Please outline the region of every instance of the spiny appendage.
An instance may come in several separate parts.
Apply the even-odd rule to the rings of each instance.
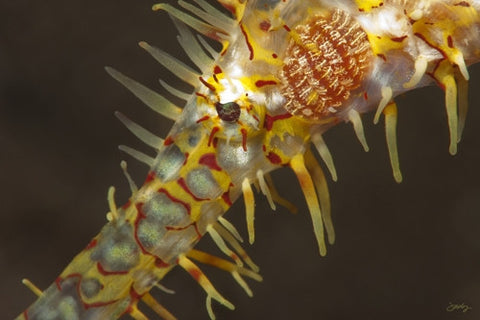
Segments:
[[[412,89],[420,85],[428,77],[432,78],[445,92],[445,105],[448,122],[450,139],[449,153],[453,155],[457,153],[457,144],[460,140],[464,126],[467,112],[467,92],[469,76],[466,65],[480,60],[480,54],[478,50],[478,35],[473,30],[480,25],[480,16],[470,1],[430,1],[427,5],[420,7],[419,2],[398,0],[384,1],[374,0],[370,1],[356,0],[359,9],[371,16],[390,10],[392,5],[403,9],[393,18],[403,20],[409,27],[404,30],[399,30],[394,36],[387,34],[367,33],[373,51],[379,61],[384,60],[387,64],[390,58],[415,52],[411,57],[414,71],[409,79],[403,85],[404,90]],[[377,124],[381,114],[385,114],[385,123],[387,142],[394,177],[397,182],[401,182],[402,178],[399,166],[396,139],[397,110],[392,98],[398,93],[392,90],[393,86],[384,85],[381,90],[381,99],[373,122]],[[468,47],[464,44],[469,41]],[[431,52],[426,52],[428,47]]]
[[[360,25],[345,12],[336,9],[326,16],[315,15],[300,23],[290,32],[291,38],[290,43],[286,51],[282,75],[285,80],[285,85],[282,89],[282,93],[287,100],[285,107],[290,113],[311,120],[322,120],[336,113],[341,106],[350,98],[352,91],[361,86],[362,82],[369,67],[372,56],[366,33],[361,29]]]

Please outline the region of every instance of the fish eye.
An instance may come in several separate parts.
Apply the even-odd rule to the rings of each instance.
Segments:
[[[241,111],[240,107],[238,103],[234,102],[223,103],[217,102],[215,105],[216,110],[218,115],[221,120],[228,122],[236,122],[240,117]]]

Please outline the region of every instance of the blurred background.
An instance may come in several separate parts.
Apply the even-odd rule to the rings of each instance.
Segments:
[[[480,67],[471,68],[470,112],[458,154],[452,157],[448,152],[448,136],[442,91],[434,86],[399,96],[399,153],[404,182],[397,185],[392,178],[382,124],[372,126],[372,114],[365,116],[366,132],[371,151],[364,153],[349,124],[340,124],[325,135],[336,164],[339,182],[329,182],[337,241],[324,258],[319,256],[308,211],[293,173],[286,169],[275,172],[274,179],[281,194],[298,206],[299,214],[294,216],[281,207],[274,214],[263,197],[257,196],[256,219],[256,243],[245,248],[261,269],[263,283],[250,282],[255,298],[249,299],[230,276],[218,270],[202,267],[220,292],[237,306],[233,313],[214,302],[214,312],[221,319],[480,319],[480,73]],[[0,276],[0,308],[3,319],[12,319],[34,301],[35,296],[19,282],[26,276],[41,288],[46,288],[105,223],[107,189],[111,184],[117,188],[116,203],[122,205],[129,196],[128,186],[119,166],[120,160],[127,159],[130,172],[139,185],[144,179],[148,168],[119,151],[116,145],[125,144],[153,155],[153,151],[130,134],[112,114],[116,109],[163,138],[172,124],[150,110],[106,74],[103,67],[109,65],[161,92],[157,79],[161,78],[176,86],[186,88],[136,44],[142,39],[186,61],[176,41],[174,27],[165,13],[151,11],[152,0],[80,1],[60,1],[0,0]],[[163,283],[178,294],[170,295],[154,290],[162,303],[180,319],[208,319],[202,290],[182,269],[170,273]],[[243,201],[238,201],[226,215],[246,237]],[[450,303],[467,305],[474,308],[466,313],[445,311]],[[216,253],[209,239],[203,239],[199,246]]]

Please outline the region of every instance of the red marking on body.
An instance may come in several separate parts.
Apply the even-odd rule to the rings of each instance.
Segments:
[[[215,135],[220,129],[218,127],[214,127],[211,132],[209,138],[208,142],[208,146],[210,146],[212,143],[213,139]]]
[[[214,74],[218,74],[223,73],[222,69],[217,65],[215,65],[214,68]]]
[[[403,40],[407,38],[407,35],[405,35],[400,37],[396,37],[390,38],[390,39],[395,42],[403,42]]]
[[[192,193],[192,192],[187,185],[183,177],[177,180],[177,183],[181,186],[183,190],[189,194],[194,200],[198,201],[211,200],[209,199],[205,199],[199,198]]]
[[[205,115],[205,116],[197,120],[196,123],[198,123],[208,120],[210,117],[207,115]]]
[[[60,277],[58,277],[55,279],[55,283],[58,290],[60,291],[62,290],[61,286],[61,282],[64,280]]]
[[[164,144],[166,146],[168,146],[174,143],[174,141],[172,137],[170,136],[169,136],[165,139]]]
[[[259,25],[259,26],[261,30],[266,32],[269,31],[270,27],[271,27],[271,23],[269,21],[265,20],[263,20]]]
[[[213,170],[220,171],[222,171],[222,169],[218,164],[216,160],[216,155],[213,153],[209,153],[200,157],[198,163],[206,166]]]
[[[128,208],[131,204],[131,201],[129,200],[122,206],[122,210],[123,208],[124,210]]]
[[[198,239],[200,239],[202,236],[199,230],[198,226],[196,222],[194,222],[193,225],[195,230],[197,234]]]
[[[169,264],[165,262],[161,259],[160,258],[156,258],[154,263],[156,267],[161,268],[166,268],[170,266]]]
[[[292,31],[291,30],[289,26],[285,25],[283,25],[283,28],[288,32]]]
[[[213,74],[213,78],[216,83],[219,83],[218,79],[216,75],[217,74]]]
[[[244,28],[243,24],[240,24],[241,31],[244,36],[247,46],[250,52],[249,60],[253,60],[254,56],[254,51],[252,46],[250,42],[249,41],[248,36]]]
[[[69,278],[79,278],[79,280],[76,284],[77,288],[82,278],[82,275],[79,273],[73,273],[71,274],[70,274],[64,278],[60,277],[57,277],[55,281],[56,286],[59,291],[62,291],[61,284],[63,281]]]
[[[121,275],[128,274],[128,271],[109,271],[105,270],[103,266],[102,266],[100,262],[97,262],[96,267],[97,265],[97,268],[100,273],[101,274],[105,276],[112,275]]]
[[[200,271],[196,269],[193,269],[189,270],[190,275],[198,282],[200,278],[202,275]]]
[[[275,116],[271,116],[267,114],[265,115],[265,119],[264,126],[267,131],[271,130],[273,128],[274,122],[278,120],[287,119],[291,117],[292,116],[290,113],[286,113],[284,114],[283,114]]]
[[[28,309],[27,309],[22,313],[25,319],[26,320],[30,319],[29,318],[28,315]]]
[[[453,48],[454,47],[453,40],[452,36],[450,34],[447,38],[448,46],[449,48]]]
[[[217,148],[218,141],[219,141],[217,137],[216,136],[213,140],[213,147],[216,148]]]
[[[185,207],[187,211],[187,212],[189,216],[191,212],[191,208],[189,204],[174,197],[165,189],[164,188],[160,188],[158,191],[158,192],[163,193],[172,201],[178,203],[179,203]]]
[[[217,91],[216,90],[216,88],[201,77],[199,77],[200,82],[207,87],[207,88],[213,92]]]
[[[193,222],[185,226],[179,226],[181,227],[173,226],[166,226],[165,229],[169,231],[182,231],[187,229],[193,226],[195,231],[197,234],[198,238],[201,238],[201,234],[200,233],[197,225],[196,222]]]
[[[275,153],[271,151],[266,156],[269,161],[273,164],[281,164],[282,162],[281,157]]]
[[[434,71],[433,73],[431,72],[426,72],[426,74],[430,76],[440,88],[444,91],[446,90],[446,88],[444,84],[439,81],[440,80],[436,78],[434,74]]]
[[[223,2],[221,2],[222,6],[229,11],[235,16],[236,14],[236,10],[234,5],[230,5]]]
[[[275,60],[276,59],[278,58],[278,55],[275,53],[273,53],[272,56]]]
[[[145,184],[154,180],[156,176],[155,172],[151,171],[150,171],[147,176],[144,183]]]
[[[83,303],[84,308],[87,309],[92,308],[103,307],[117,302],[120,299],[115,299],[117,300],[113,300],[105,302],[97,302],[89,304],[84,302]]]
[[[259,80],[255,82],[256,87],[260,88],[265,86],[272,85],[276,85],[277,83],[276,81],[270,80]]]
[[[230,183],[229,188],[222,196],[222,198],[227,205],[231,206],[232,204],[232,202],[229,195],[230,188],[233,186],[233,183]]]
[[[137,293],[133,286],[133,284],[130,289],[130,296],[132,297],[132,301],[138,301],[142,298],[144,294],[141,294]]]
[[[130,297],[130,301],[128,306],[126,307],[124,313],[123,311],[119,318],[123,316],[123,315],[130,314],[133,310],[133,306],[137,307],[136,306],[138,302],[143,296],[143,294],[141,295],[136,292],[133,287],[133,284],[130,288],[130,294],[129,292]]]
[[[207,95],[206,97],[205,95],[198,92],[195,92],[195,96],[196,94],[197,96],[202,98],[208,101]]]
[[[368,94],[365,90],[363,97],[364,95],[364,99],[367,100],[368,100]]]
[[[138,237],[138,228],[139,224],[142,219],[146,218],[146,216],[143,211],[143,207],[144,203],[142,202],[138,202],[137,204],[136,202],[137,215],[134,224],[134,236],[135,240],[140,248],[144,254],[150,254],[148,255],[152,254],[146,250],[143,246],[139,238]]]
[[[376,53],[378,54],[376,55],[385,61],[387,61],[387,60],[385,55],[381,53]]]
[[[87,250],[91,249],[97,245],[97,239],[92,239],[86,247],[85,250]]]
[[[420,33],[414,33],[414,35],[423,40],[426,44],[440,52],[444,58],[445,59],[449,58],[448,57],[444,51],[440,48],[432,44]]]
[[[75,285],[76,291],[79,298],[82,299],[81,289],[80,288],[83,277],[80,273],[75,273],[68,275],[65,279],[57,278],[56,283],[56,284],[60,291],[61,291],[61,287],[60,282],[69,278],[78,278],[78,280]],[[101,302],[90,303],[90,304],[83,301],[82,302],[84,309],[103,307],[114,303],[118,301],[118,299],[117,299],[109,301]],[[101,286],[101,290],[105,289],[104,288],[103,283]]]
[[[189,153],[187,152],[184,153],[185,159],[183,164],[184,166],[187,162],[189,155]]]
[[[227,205],[231,206],[232,204],[232,202],[229,196],[229,191],[225,192],[222,196],[222,198]]]
[[[247,130],[245,128],[241,128],[241,131],[240,129],[242,136],[242,146],[245,152],[246,150],[247,152]]]

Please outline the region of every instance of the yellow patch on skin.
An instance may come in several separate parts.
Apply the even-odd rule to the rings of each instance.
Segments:
[[[356,3],[360,11],[369,12],[373,9],[380,7],[382,5],[383,5],[384,0],[355,0]]]
[[[367,32],[368,39],[373,52],[376,55],[386,55],[387,52],[391,50],[396,50],[401,49],[404,47],[404,43],[401,41],[395,41],[390,38],[391,37],[385,36],[380,36],[376,34],[368,33]]]

